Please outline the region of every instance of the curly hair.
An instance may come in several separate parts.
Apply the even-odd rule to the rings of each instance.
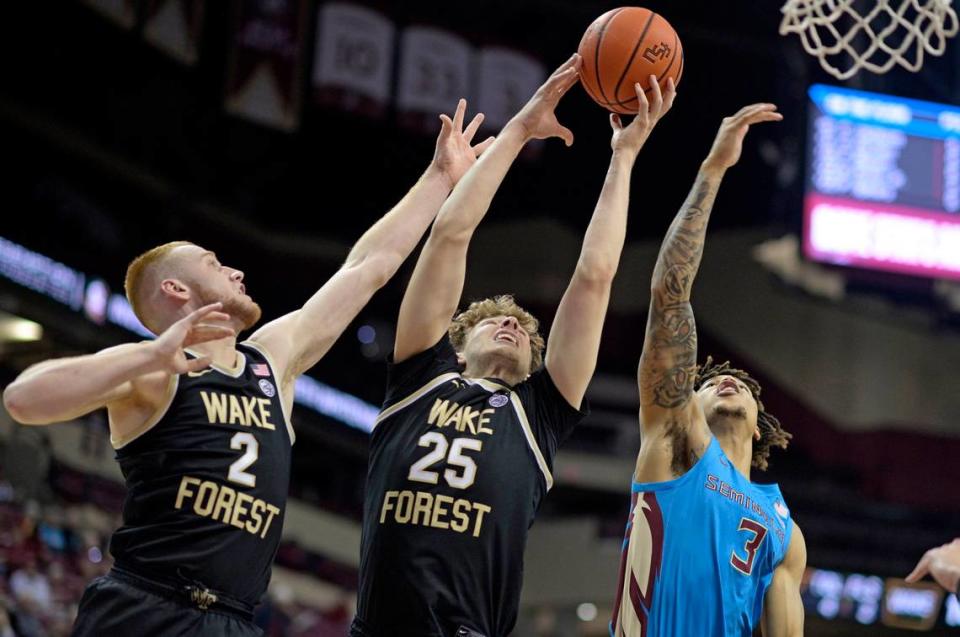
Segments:
[[[768,460],[771,448],[775,446],[783,449],[787,448],[792,435],[784,429],[778,419],[766,411],[760,398],[761,388],[758,382],[745,371],[731,367],[729,361],[719,364],[714,363],[712,357],[708,356],[705,362],[698,367],[694,390],[699,391],[703,384],[718,376],[725,375],[733,376],[741,381],[748,387],[757,403],[758,407],[758,425],[761,437],[753,446],[752,466],[765,471],[768,467]]]
[[[520,325],[529,335],[531,354],[531,372],[540,368],[543,363],[544,338],[538,333],[539,321],[531,314],[517,304],[512,295],[507,294],[472,302],[467,309],[454,317],[448,331],[450,341],[456,351],[461,352],[466,344],[467,336],[475,325],[486,318],[497,316],[511,316],[517,319]]]

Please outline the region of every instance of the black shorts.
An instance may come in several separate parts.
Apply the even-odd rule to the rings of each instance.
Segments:
[[[72,637],[173,637],[178,636],[217,637],[221,636],[254,637],[263,637],[263,631],[250,621],[238,615],[213,609],[202,610],[179,599],[161,595],[133,584],[126,578],[119,578],[112,573],[92,581],[85,590],[80,602],[78,615],[73,628]]]
[[[396,637],[442,637],[440,633],[432,631],[428,633],[424,631],[422,626],[415,628],[405,628],[401,626],[395,626],[390,629],[389,635]],[[349,637],[376,637],[374,631],[358,616],[354,618],[349,631]],[[451,634],[451,637],[487,637],[481,633],[460,624],[455,632]]]

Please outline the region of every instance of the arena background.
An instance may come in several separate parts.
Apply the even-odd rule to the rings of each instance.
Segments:
[[[472,3],[281,0],[53,0],[0,6],[0,149],[0,387],[31,363],[141,338],[121,298],[123,272],[131,256],[162,242],[185,238],[215,250],[222,261],[245,271],[247,288],[271,318],[296,307],[334,272],[359,234],[403,195],[430,160],[441,108],[450,113],[461,94],[486,111],[493,134],[547,73],[571,54],[588,23],[617,3],[575,0],[478,0]],[[676,105],[643,149],[634,172],[629,233],[609,312],[596,376],[587,395],[594,410],[556,459],[557,482],[530,534],[521,620],[515,635],[604,635],[612,604],[632,467],[639,444],[635,367],[641,349],[650,275],[660,240],[689,186],[721,118],[750,101],[775,101],[786,120],[751,131],[742,159],[721,188],[693,301],[701,337],[700,351],[746,366],[763,382],[765,403],[794,435],[793,444],[754,479],[779,482],[807,541],[809,572],[804,584],[807,635],[900,635],[908,626],[951,635],[960,623],[960,604],[935,588],[902,588],[899,582],[925,550],[960,535],[960,391],[960,291],[954,282],[815,264],[799,254],[807,171],[809,86],[821,83],[945,103],[960,103],[960,43],[951,41],[943,58],[928,58],[919,73],[859,74],[842,85],[825,74],[795,40],[777,35],[780,14],[773,0],[648,1],[644,5],[668,17],[683,39],[686,65]],[[384,389],[384,358],[412,258],[298,388],[292,494],[270,594],[257,616],[270,635],[344,635],[353,612],[368,426]],[[84,584],[110,567],[106,544],[125,496],[101,414],[53,427],[20,427],[0,412],[0,620],[1,633],[66,635]],[[608,162],[609,130],[604,112],[576,88],[558,110],[577,140],[569,150],[556,141],[533,145],[516,164],[473,242],[464,299],[510,291],[548,325],[575,261]]]

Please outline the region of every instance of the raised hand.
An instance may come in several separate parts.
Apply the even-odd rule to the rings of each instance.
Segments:
[[[227,326],[202,323],[203,319],[215,321],[229,321],[229,315],[219,311],[223,304],[218,302],[200,308],[172,325],[150,344],[155,356],[158,369],[174,374],[179,374],[198,371],[209,366],[210,362],[209,356],[189,360],[185,355],[184,348],[197,344],[235,336],[235,331]]]
[[[464,130],[463,125],[467,104],[466,99],[460,99],[452,120],[447,114],[440,114],[442,125],[436,146],[433,164],[447,179],[451,188],[455,186],[476,160],[494,140],[492,136],[475,145],[470,145],[484,118],[483,113],[477,113]]]
[[[579,80],[579,70],[582,60],[578,54],[574,54],[551,75],[513,119],[510,123],[521,126],[526,139],[545,139],[555,137],[561,138],[567,146],[572,145],[574,138],[570,130],[559,123],[554,112],[561,98]]]
[[[928,574],[949,592],[957,592],[960,581],[960,537],[949,543],[927,551],[909,575],[905,578],[907,582],[914,582],[918,581]]]
[[[724,118],[714,142],[713,146],[704,163],[704,167],[724,170],[735,165],[741,156],[743,140],[750,126],[761,122],[778,121],[782,120],[782,115],[776,111],[776,105],[768,103],[759,103],[744,107],[733,116]]]
[[[637,114],[629,125],[623,126],[620,116],[616,114],[610,114],[610,121],[613,131],[611,146],[614,151],[622,150],[636,155],[642,147],[659,120],[670,110],[676,97],[676,88],[672,78],[668,78],[666,92],[662,93],[655,76],[651,74],[650,83],[652,96],[649,100],[639,83],[635,84],[635,89],[639,102],[639,108]]]

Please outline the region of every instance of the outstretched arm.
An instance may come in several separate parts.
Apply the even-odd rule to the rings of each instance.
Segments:
[[[701,166],[692,190],[669,228],[658,257],[651,284],[651,298],[644,346],[638,369],[642,427],[659,426],[671,419],[689,423],[696,403],[691,401],[696,371],[697,339],[695,322],[690,300],[691,289],[702,257],[707,226],[716,194],[726,170],[736,164],[740,156],[743,140],[750,126],[764,121],[778,121],[783,118],[772,104],[755,104],[742,109],[735,115],[724,119],[709,155]]]
[[[434,345],[446,331],[459,302],[464,283],[467,249],[473,233],[487,212],[494,196],[512,164],[527,141],[559,136],[570,146],[574,136],[555,119],[554,110],[563,94],[576,82],[580,58],[576,54],[551,75],[519,113],[507,124],[490,147],[461,181],[443,206],[420,256],[401,305],[394,351],[394,361],[399,362]]]
[[[639,101],[638,114],[629,126],[623,127],[618,115],[610,115],[613,134],[611,144],[613,152],[604,184],[584,239],[580,256],[574,274],[560,303],[549,337],[545,365],[559,391],[570,404],[579,407],[595,368],[604,319],[608,304],[613,279],[616,272],[625,239],[631,174],[636,157],[657,122],[672,106],[676,93],[673,83],[670,79],[666,95],[661,95],[659,84],[652,80],[653,95],[649,103],[639,83],[635,88]]]
[[[761,630],[763,637],[803,637],[804,610],[800,592],[801,581],[806,567],[807,555],[804,537],[795,522],[790,543],[784,561],[775,569],[771,583],[765,594],[761,623]]]
[[[917,582],[928,574],[949,592],[960,594],[960,538],[956,538],[952,542],[927,551],[912,571],[905,579],[909,582]]]
[[[442,126],[433,160],[421,179],[396,206],[367,230],[352,249],[340,270],[310,298],[302,308],[267,324],[252,335],[251,340],[263,345],[271,354],[285,388],[290,389],[295,378],[317,363],[375,293],[392,277],[420,239],[454,186],[493,140],[489,139],[472,147],[472,139],[484,117],[479,113],[463,131],[462,127],[466,106],[465,100],[460,100],[453,120],[441,114]]]
[[[234,332],[229,328],[219,325],[204,324],[202,320],[227,321],[230,317],[218,311],[222,304],[216,303],[199,309],[174,324],[155,340],[112,347],[91,355],[50,360],[30,367],[5,389],[3,396],[4,406],[14,419],[24,424],[41,425],[70,420],[112,403],[127,400],[149,404],[162,393],[170,374],[180,374],[205,368],[210,364],[209,358],[187,359],[182,348],[196,344],[233,336]]]

